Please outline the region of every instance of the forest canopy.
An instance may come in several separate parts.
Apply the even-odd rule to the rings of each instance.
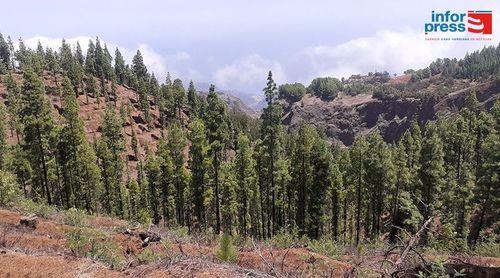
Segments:
[[[45,48],[40,44],[36,50],[27,48],[21,39],[15,51],[11,38],[0,37],[0,66],[1,80],[8,93],[0,108],[0,204],[7,205],[15,195],[62,208],[78,208],[90,213],[105,214],[135,221],[171,227],[184,226],[192,233],[209,231],[224,232],[262,239],[286,233],[313,238],[328,237],[333,240],[356,244],[376,239],[385,234],[394,242],[405,231],[415,232],[427,219],[434,219],[421,243],[437,248],[461,250],[487,239],[487,230],[498,234],[500,209],[499,181],[500,165],[500,102],[496,102],[490,111],[480,111],[475,91],[469,94],[465,105],[456,116],[427,123],[413,122],[398,143],[385,143],[379,133],[359,134],[350,148],[344,148],[327,140],[321,130],[308,123],[301,123],[297,133],[288,132],[282,122],[283,110],[279,97],[294,101],[300,99],[306,91],[325,99],[334,99],[343,88],[343,82],[333,77],[315,78],[306,89],[301,83],[277,85],[269,71],[264,91],[266,105],[258,121],[232,115],[212,84],[206,96],[199,95],[192,81],[186,89],[181,79],[171,80],[170,75],[162,82],[147,68],[139,49],[129,66],[116,48],[114,58],[101,40],[90,41],[85,56],[79,44],[71,46],[63,40],[60,49]],[[473,78],[498,74],[500,47],[491,47],[468,55],[462,60],[438,60],[428,68],[414,72],[414,78],[441,73],[452,77]],[[140,141],[134,129],[127,135],[123,129],[131,120],[130,107],[117,106],[118,86],[132,88],[136,94],[135,105],[144,120],[144,129],[160,129],[157,147],[139,150]],[[99,137],[89,138],[80,109],[90,99],[95,100],[102,114]],[[137,173],[131,176],[125,169],[132,160],[137,166]],[[55,111],[51,98],[61,99],[61,107]]]

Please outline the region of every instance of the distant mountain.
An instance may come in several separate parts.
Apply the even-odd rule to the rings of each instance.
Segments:
[[[260,111],[262,107],[260,107],[260,100],[241,92],[234,90],[221,89],[216,86],[216,91],[221,97],[228,105],[229,110],[234,109],[237,111],[242,112],[253,118],[256,118],[260,116]],[[198,92],[200,92],[203,94],[207,94],[209,90],[210,84],[203,82],[195,82],[195,86]]]
[[[357,135],[379,132],[386,142],[397,142],[414,120],[423,126],[426,122],[452,117],[458,113],[465,105],[475,105],[475,109],[490,110],[495,101],[500,100],[500,45],[497,47],[487,47],[466,55],[463,59],[438,59],[425,68],[417,70],[407,70],[403,76],[391,76],[386,72],[371,73],[367,75],[354,75],[347,79],[321,78],[318,82],[321,86],[313,87],[310,91],[298,98],[283,97],[280,101],[284,108],[283,122],[288,130],[295,131],[304,122],[312,124],[321,130],[332,141],[340,142],[346,145],[351,145]]]

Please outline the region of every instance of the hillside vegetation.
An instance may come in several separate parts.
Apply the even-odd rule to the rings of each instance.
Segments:
[[[305,268],[291,276],[308,275],[310,261],[327,261],[344,256],[347,264],[339,268],[347,275],[361,274],[367,268],[378,276],[399,273],[430,275],[460,269],[430,257],[435,254],[451,257],[486,250],[482,255],[498,258],[500,201],[500,112],[498,70],[500,47],[482,50],[457,61],[436,62],[426,69],[395,78],[383,72],[346,79],[317,78],[307,87],[296,84],[277,86],[270,71],[263,91],[267,105],[258,121],[229,108],[212,85],[206,96],[198,94],[192,81],[186,90],[182,80],[168,78],[161,84],[145,66],[140,51],[135,55],[131,65],[126,64],[117,48],[114,58],[99,40],[90,41],[85,56],[79,44],[73,47],[64,42],[57,51],[39,45],[36,50],[26,48],[21,40],[18,51],[13,49],[11,40],[0,37],[0,205],[13,208],[31,206],[119,218],[147,229],[148,225],[164,238],[166,232],[181,229],[192,239],[206,236],[221,244],[219,252],[210,251],[218,260],[234,262],[246,269],[237,253],[246,251],[248,242],[278,242],[268,251],[260,251],[259,246],[252,244],[251,255],[267,267],[257,269],[267,275],[284,276],[284,262],[289,254],[299,258],[311,256]],[[63,236],[74,256],[85,257],[114,233],[96,239],[88,238],[83,229]],[[313,264],[317,276],[336,276],[331,268]],[[108,246],[103,249],[129,254],[129,250],[119,246]],[[282,270],[278,269],[277,254],[281,254]],[[235,238],[241,241],[236,248],[232,246]],[[91,253],[100,258],[113,255]],[[298,251],[290,247],[309,248]]]

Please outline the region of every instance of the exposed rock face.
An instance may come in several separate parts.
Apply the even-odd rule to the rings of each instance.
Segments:
[[[352,145],[356,134],[368,134],[376,130],[380,131],[384,139],[388,142],[396,142],[410,126],[413,119],[422,124],[440,118],[444,118],[457,113],[464,106],[465,101],[471,90],[475,91],[481,108],[490,109],[496,99],[500,98],[500,80],[482,83],[441,97],[434,95],[419,99],[413,98],[389,98],[379,99],[373,98],[371,94],[363,94],[352,96],[341,94],[333,101],[324,101],[308,94],[300,101],[291,104],[285,103],[285,114],[282,122],[292,131],[297,129],[301,122],[310,123],[322,130],[333,141],[339,141],[346,145]]]

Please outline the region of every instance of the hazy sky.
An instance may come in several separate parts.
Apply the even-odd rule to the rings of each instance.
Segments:
[[[213,82],[223,88],[235,89],[250,95],[260,95],[269,69],[273,70],[278,82],[303,82],[307,85],[312,78],[319,76],[347,77],[352,74],[386,70],[392,73],[400,73],[406,69],[424,67],[437,57],[462,57],[468,51],[479,49],[488,44],[498,44],[500,36],[500,1],[483,0],[469,1],[390,1],[386,0],[368,1],[331,1],[258,0],[246,1],[233,0],[175,1],[89,1],[22,1],[6,0],[1,4],[0,19],[0,31],[4,36],[11,35],[13,39],[22,37],[27,44],[34,47],[38,40],[57,48],[62,37],[74,44],[78,39],[85,48],[89,39],[97,36],[106,43],[114,54],[114,47],[119,47],[126,58],[130,60],[136,49],[140,49],[150,69],[163,78],[168,70],[176,77],[204,82]],[[437,42],[425,41],[423,35],[424,22],[429,21],[431,10],[465,12],[469,10],[493,10],[493,40],[489,42]]]

